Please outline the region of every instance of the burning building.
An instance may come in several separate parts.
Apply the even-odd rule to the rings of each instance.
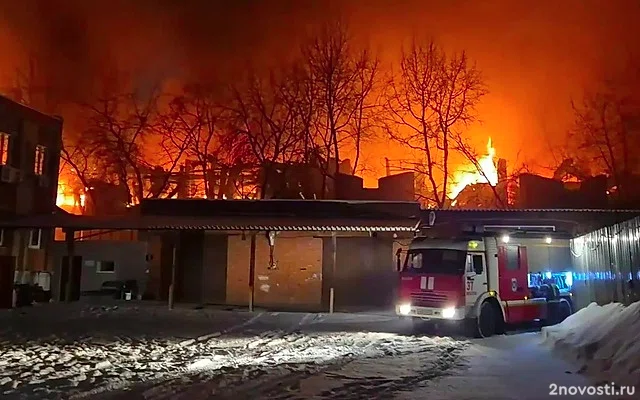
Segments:
[[[62,118],[47,115],[0,95],[0,211],[8,218],[36,214],[50,214],[56,211],[56,199],[58,182],[59,156],[62,144]],[[0,269],[1,286],[6,285],[7,278],[13,284],[15,269],[23,272],[18,279],[27,279],[25,271],[42,271],[46,269],[46,250],[53,239],[52,231],[42,229],[8,229],[0,231],[0,254],[2,255]]]
[[[492,144],[491,138],[489,138],[486,149],[486,153],[473,162],[469,162],[457,168],[452,177],[452,183],[448,188],[448,197],[451,206],[461,208],[506,208],[511,202],[508,193],[509,182],[507,172],[507,164],[505,159],[498,159],[496,164],[496,151]]]

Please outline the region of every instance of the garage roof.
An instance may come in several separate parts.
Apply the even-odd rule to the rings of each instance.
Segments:
[[[111,217],[82,216],[66,214],[52,214],[26,217],[0,222],[0,227],[17,228],[63,228],[77,230],[182,230],[255,231],[273,230],[280,231],[334,231],[357,232],[411,232],[417,229],[418,221],[407,219],[389,219],[381,220],[356,218],[350,219],[322,218],[304,218],[286,217],[282,218],[264,217],[243,218],[226,216],[218,217],[186,217],[164,216],[142,216],[138,215]]]
[[[449,226],[455,226],[464,230],[480,229],[484,226],[509,225],[513,227],[541,226],[543,225],[554,226],[557,232],[563,232],[575,236],[589,232],[627,220],[640,215],[640,210],[575,209],[448,209],[444,210],[423,210],[422,224],[426,224],[429,219],[427,214],[434,212],[436,218],[434,228]]]

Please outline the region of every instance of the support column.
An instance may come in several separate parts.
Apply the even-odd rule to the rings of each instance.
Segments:
[[[75,242],[74,238],[75,234],[75,230],[68,229],[64,231],[65,233],[65,239],[67,251],[67,279],[64,290],[64,297],[62,296],[66,302],[71,302],[72,281],[74,278],[74,270],[75,248]]]
[[[335,291],[336,275],[337,253],[337,235],[333,231],[331,239],[332,258],[331,263],[331,285],[329,295],[329,313],[334,313]]]
[[[177,239],[173,244],[172,255],[171,278],[169,289],[168,300],[168,307],[171,311],[174,307],[174,299],[175,293],[176,275],[177,253]]]
[[[256,247],[256,234],[252,232],[250,240],[250,252],[249,275],[249,311],[253,312],[254,308],[255,288],[255,281]]]

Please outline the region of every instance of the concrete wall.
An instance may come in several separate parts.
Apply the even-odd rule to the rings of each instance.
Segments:
[[[415,178],[412,172],[398,174],[383,177],[378,180],[378,188],[363,188],[363,178],[357,176],[346,174],[338,174],[335,179],[336,185],[336,198],[347,200],[373,200],[396,201],[415,201]]]
[[[130,241],[77,241],[75,245],[75,255],[83,258],[83,262],[80,291],[89,291],[98,290],[105,281],[137,279],[140,290],[144,290],[147,279],[147,263],[145,259],[147,252],[147,243]],[[63,258],[67,253],[66,243],[56,242],[51,249],[51,259],[54,266],[54,274],[52,287],[55,299],[58,292],[58,285],[61,263]],[[113,261],[115,265],[115,273],[98,273],[96,265],[90,261]]]
[[[150,257],[148,264],[149,268],[148,279],[144,294],[145,298],[156,299],[161,299],[163,286],[162,277],[162,249],[163,243],[162,236],[158,234],[149,234],[147,237],[147,250]]]
[[[527,250],[527,259],[530,272],[550,271],[554,272],[573,271],[573,263],[568,239],[555,239],[552,243],[547,244],[544,238],[511,238],[509,244],[526,246]],[[498,246],[502,244],[498,238]]]
[[[206,233],[204,237],[203,270],[202,281],[202,302],[212,304],[226,304],[227,282],[228,236],[223,234]]]
[[[527,246],[527,256],[530,272],[540,271],[550,271],[554,272],[573,271],[573,264],[571,256],[571,252],[569,246],[569,240],[557,240],[551,244],[547,244],[536,246]]]
[[[204,231],[184,231],[180,233],[179,247],[177,254],[176,279],[177,283],[176,300],[192,303],[197,303],[201,302],[203,291],[203,265],[204,243]]]
[[[367,237],[337,237],[336,278],[333,284],[328,280],[329,286],[334,285],[335,308],[352,308],[356,307],[371,308],[387,307],[393,305],[397,284],[397,274],[393,254],[393,239],[389,238]],[[325,243],[323,264],[326,277],[330,276],[332,267],[331,244],[331,238],[325,238]],[[326,283],[325,293],[328,289]]]
[[[202,231],[186,231],[180,233],[180,243],[178,251],[177,280],[180,286],[176,299],[180,301],[195,303],[224,304],[226,296],[227,244],[227,236],[213,233],[206,233]]]
[[[265,233],[256,234],[256,259],[254,283],[254,304],[258,307],[310,310],[328,310],[328,294],[331,272],[331,238],[312,233],[296,233],[280,232],[276,238],[273,253],[274,268],[270,268],[270,247]],[[176,300],[185,302],[247,306],[250,298],[249,275],[251,237],[249,233],[244,237],[240,234],[222,234],[210,232],[187,232],[180,235],[180,246],[177,254],[176,283]],[[385,307],[393,305],[397,281],[397,273],[395,267],[395,249],[408,243],[394,240],[390,236],[382,237],[338,237],[336,296],[336,307]],[[150,270],[148,292],[154,298],[166,300],[171,276],[172,244],[176,237],[149,235]]]
[[[275,269],[269,269],[270,258],[268,241],[265,234],[261,234],[256,237],[255,303],[256,306],[301,308],[308,309],[316,309],[321,307],[322,280],[322,239],[313,237],[309,235],[281,233],[276,237],[274,252]],[[227,304],[244,305],[248,304],[249,294],[249,287],[250,237],[248,236],[243,240],[241,235],[229,236],[228,244],[227,285]]]
[[[607,181],[605,176],[598,176],[590,178],[582,182],[577,190],[568,190],[563,183],[560,181],[531,174],[520,174],[519,181],[518,197],[515,204],[520,208],[542,209],[549,208],[586,208],[601,209],[608,208],[607,189]]]

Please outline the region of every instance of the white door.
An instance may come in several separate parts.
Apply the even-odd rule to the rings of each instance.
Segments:
[[[484,252],[471,252],[467,254],[465,281],[466,306],[470,306],[474,305],[477,298],[484,293],[488,291],[487,286],[487,271]]]

